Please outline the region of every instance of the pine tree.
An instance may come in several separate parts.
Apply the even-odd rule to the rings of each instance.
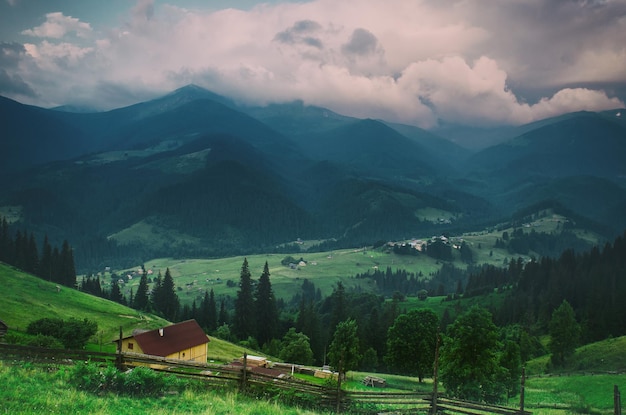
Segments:
[[[117,280],[112,281],[111,290],[109,297],[110,300],[118,303],[123,304],[124,303],[124,299],[122,294]]]
[[[238,339],[243,340],[255,334],[255,330],[256,318],[251,276],[248,265],[247,259],[244,259],[241,270],[239,289],[235,301],[235,305],[233,327],[235,335]]]
[[[175,321],[179,312],[180,306],[180,302],[175,290],[175,285],[169,269],[167,267],[165,274],[159,286],[154,288],[156,300],[154,304],[156,310],[163,315],[163,317],[170,321]]]
[[[148,311],[149,301],[148,292],[148,288],[147,275],[145,269],[140,278],[139,285],[135,294],[134,300],[132,305],[135,309],[144,311]]]
[[[42,278],[51,282],[52,278],[52,272],[53,268],[52,259],[52,247],[49,242],[47,235],[46,234],[42,247],[42,253],[41,258],[39,262],[39,266],[38,275]]]
[[[76,287],[76,274],[74,262],[73,253],[68,241],[66,239],[63,243],[61,252],[60,256],[59,273],[59,282],[64,285],[70,287]]]
[[[26,271],[34,275],[36,275],[38,271],[39,265],[39,256],[36,241],[34,235],[31,233],[27,243],[26,252],[26,266],[25,271]]]
[[[10,234],[7,218],[2,217],[0,229],[0,260],[9,264],[10,252],[12,249],[12,240]]]
[[[229,324],[230,320],[227,310],[226,311],[225,301],[223,298],[220,302],[220,308],[218,318],[218,327]]]
[[[255,303],[257,322],[257,340],[260,346],[264,345],[275,336],[278,325],[278,314],[276,300],[271,286],[269,268],[266,260],[263,272],[260,277],[255,294],[256,299]]]
[[[329,328],[329,337],[334,333],[338,323],[347,319],[348,315],[346,307],[346,299],[345,288],[340,280],[331,295],[332,307],[332,311],[331,320]]]
[[[217,313],[215,296],[213,288],[211,289],[209,295],[206,313],[206,326],[209,332],[216,330],[218,325],[217,320]]]

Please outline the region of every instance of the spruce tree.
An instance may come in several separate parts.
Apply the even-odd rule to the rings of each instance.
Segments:
[[[208,331],[211,332],[217,329],[218,325],[217,318],[217,313],[215,296],[213,288],[211,289],[209,295],[206,313],[206,326]]]
[[[124,299],[122,294],[117,279],[112,282],[109,298],[112,301],[122,304],[124,303]]]
[[[230,320],[227,310],[226,311],[225,301],[223,298],[220,302],[220,308],[218,316],[218,327],[229,324]]]
[[[180,302],[175,290],[175,285],[169,269],[167,268],[162,281],[159,287],[154,289],[159,291],[156,295],[157,302],[155,303],[155,307],[158,312],[162,314],[163,317],[170,321],[175,321],[179,312],[180,306]]]
[[[64,285],[70,287],[76,287],[76,274],[73,255],[72,249],[69,244],[69,243],[66,239],[63,243],[61,252],[60,256],[59,273],[59,282]]]
[[[26,271],[36,276],[38,271],[39,265],[39,256],[36,241],[33,233],[31,233],[27,243],[26,252],[26,266],[25,271]]]
[[[49,242],[47,235],[46,234],[42,247],[42,251],[41,258],[39,262],[38,276],[46,280],[51,281],[52,279],[52,267],[53,269],[52,260],[52,247]]]
[[[244,340],[256,333],[255,326],[256,322],[255,309],[251,276],[249,269],[247,258],[245,258],[241,270],[239,288],[235,301],[235,305],[233,325],[235,335],[239,340]]]
[[[259,345],[263,346],[270,340],[274,338],[278,325],[278,314],[276,300],[271,286],[269,268],[266,260],[263,272],[260,277],[255,294],[256,299],[255,303],[256,311],[257,323],[256,327],[257,331],[257,340]]]
[[[148,288],[147,275],[145,269],[140,278],[139,285],[135,294],[134,300],[132,305],[135,309],[143,311],[148,311],[149,301],[148,292]]]

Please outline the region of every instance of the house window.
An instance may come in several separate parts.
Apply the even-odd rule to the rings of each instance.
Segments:
[[[129,350],[133,350],[134,344],[129,342],[128,344],[128,348]]]

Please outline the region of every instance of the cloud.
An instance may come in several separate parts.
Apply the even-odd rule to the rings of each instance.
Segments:
[[[353,32],[348,42],[342,46],[342,51],[349,55],[355,55],[364,56],[374,54],[378,47],[378,40],[372,33],[365,29],[361,28],[356,28]]]
[[[312,35],[323,28],[318,23],[311,20],[300,20],[302,21],[295,22],[293,26],[276,34],[274,40],[278,42],[291,45],[302,44],[320,49],[323,49],[323,42],[318,38]]]
[[[29,97],[34,98],[38,95],[34,91],[23,79],[19,73],[19,64],[26,52],[25,48],[21,45],[16,43],[0,42],[0,93],[20,97]]]
[[[65,104],[78,99],[95,107],[109,108],[151,98],[192,82],[240,101],[257,104],[295,100],[326,107],[347,115],[386,119],[432,128],[441,120],[477,125],[519,124],[570,111],[595,110],[624,106],[623,100],[609,94],[609,86],[626,86],[626,9],[625,2],[528,0],[517,2],[496,2],[487,8],[478,0],[454,0],[445,4],[436,1],[391,0],[383,5],[377,0],[316,0],[300,3],[260,4],[247,11],[232,9],[205,11],[140,0],[120,18],[123,23],[93,33],[90,24],[57,12],[46,15],[46,23],[23,32],[36,38],[24,46],[14,65],[0,63],[6,79],[27,83],[40,98],[29,103]],[[523,95],[533,89],[533,98]]]
[[[92,29],[89,23],[82,22],[78,19],[70,16],[66,16],[61,12],[46,13],[46,21],[39,26],[22,31],[22,34],[35,37],[60,39],[69,33],[74,33],[80,37],[86,37],[92,30]]]

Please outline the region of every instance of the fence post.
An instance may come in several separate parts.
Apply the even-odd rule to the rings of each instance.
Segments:
[[[622,414],[621,409],[621,396],[619,390],[618,385],[614,385],[614,415],[620,415]]]
[[[520,384],[520,414],[524,414],[524,407],[525,401],[524,403],[525,397],[525,367],[522,367],[521,381]]]
[[[241,390],[243,392],[245,392],[247,383],[247,352],[244,352],[243,359],[243,366],[242,375]]]
[[[119,338],[117,346],[116,365],[116,366],[119,370],[123,370],[122,348],[123,331],[122,326],[120,326],[119,331]]]
[[[438,400],[438,363],[440,340],[439,329],[438,327],[436,343],[433,379],[433,390],[431,404],[430,414],[436,414],[438,410],[437,408]]]
[[[344,352],[342,349],[341,353],[341,357],[339,361],[338,375],[337,384],[337,390],[336,413],[340,413],[341,409],[341,402],[342,398],[341,389],[342,378],[343,362]],[[332,371],[331,373],[331,378],[332,376]]]

